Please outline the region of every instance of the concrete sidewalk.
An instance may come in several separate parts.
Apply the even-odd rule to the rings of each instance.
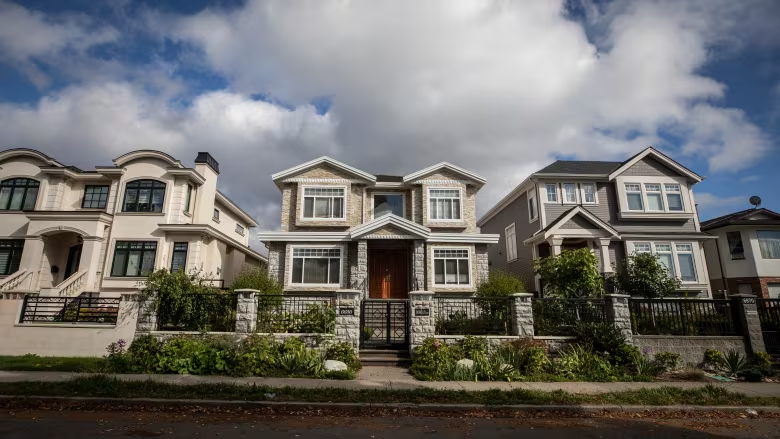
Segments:
[[[480,391],[495,389],[504,390],[522,389],[546,391],[562,390],[573,393],[595,394],[620,391],[672,387],[686,389],[693,389],[703,387],[709,383],[695,382],[623,382],[607,383],[573,382],[427,382],[411,379],[360,379],[349,381],[289,378],[237,377],[180,375],[116,374],[115,378],[131,381],[141,381],[150,380],[158,382],[186,385],[208,383],[254,384],[275,387],[362,389],[369,390],[398,390],[421,389]],[[66,381],[76,377],[93,375],[89,374],[62,372],[24,372],[0,371],[0,382],[14,382],[29,381],[52,382]],[[719,382],[710,384],[750,396],[763,396],[780,397],[780,383],[723,383]]]

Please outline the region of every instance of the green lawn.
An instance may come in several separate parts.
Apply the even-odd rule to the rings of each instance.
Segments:
[[[49,383],[33,382],[0,383],[0,394],[24,396],[78,396],[101,397],[182,399],[207,399],[261,401],[269,399],[267,394],[274,394],[272,401],[331,402],[395,403],[438,403],[442,404],[463,403],[491,405],[508,405],[521,404],[544,405],[589,404],[656,405],[728,405],[751,406],[780,406],[780,398],[770,397],[750,397],[718,387],[712,386],[689,390],[668,387],[664,388],[617,392],[595,395],[577,394],[560,391],[549,392],[522,390],[501,391],[495,390],[472,392],[422,389],[410,390],[365,390],[320,388],[316,389],[280,388],[252,385],[218,384],[181,385],[144,381],[123,381],[107,376],[78,377],[70,381]]]
[[[41,357],[33,355],[26,355],[22,356],[0,356],[0,370],[13,371],[52,371],[75,372],[99,372],[105,370],[105,359],[97,357]]]

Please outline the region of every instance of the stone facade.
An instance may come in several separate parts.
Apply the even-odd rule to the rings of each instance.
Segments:
[[[414,353],[415,350],[422,345],[426,338],[435,336],[435,305],[433,299],[434,293],[427,291],[414,291],[409,293],[410,301],[410,305],[409,309],[410,331],[409,337],[410,345],[410,352]]]
[[[413,289],[419,290],[426,285],[425,250],[425,242],[422,240],[415,240],[413,244]]]
[[[490,269],[488,257],[488,245],[478,244],[475,247],[475,258],[476,270],[475,285],[478,286],[482,283],[487,281],[489,276],[489,269]]]
[[[699,365],[704,361],[704,354],[707,349],[715,349],[721,352],[726,352],[734,350],[746,356],[744,339],[740,336],[725,337],[691,336],[666,336],[644,335],[635,335],[633,338],[633,344],[638,347],[640,351],[645,352],[652,357],[654,354],[661,352],[670,352],[680,354],[682,366],[688,363]]]
[[[617,327],[630,343],[633,334],[630,311],[628,301],[631,296],[625,295],[614,294],[612,295],[605,295],[606,305],[607,320],[612,323]]]
[[[533,337],[534,335],[534,330],[532,304],[531,300],[534,294],[526,293],[513,294],[512,315],[512,326],[513,334],[520,336]]]
[[[285,255],[286,246],[284,243],[274,242],[268,243],[268,273],[270,277],[278,282],[283,283],[283,277],[285,270]]]
[[[234,290],[237,295],[236,325],[235,332],[241,334],[249,334],[255,332],[257,323],[257,307],[256,294],[262,293],[260,291],[247,289]]]
[[[142,300],[137,296],[138,300],[138,314],[136,324],[135,338],[152,332],[157,330],[157,310],[152,299]]]
[[[336,341],[351,344],[357,354],[360,346],[361,331],[360,324],[361,309],[360,302],[362,292],[358,290],[338,290],[336,293],[336,307],[337,311],[335,329]],[[345,311],[351,309],[351,314]]]
[[[735,323],[744,336],[746,345],[745,349],[748,354],[752,356],[755,352],[766,352],[760,321],[756,305],[756,297],[753,295],[743,295],[737,294],[731,296],[732,303],[731,305],[739,319]]]

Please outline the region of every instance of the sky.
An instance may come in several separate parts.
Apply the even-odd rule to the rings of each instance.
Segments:
[[[90,170],[134,149],[162,150],[190,165],[199,151],[208,151],[221,163],[220,189],[258,219],[260,231],[279,229],[281,196],[269,175],[325,154],[369,173],[404,175],[445,160],[483,175],[489,181],[477,197],[480,216],[531,173],[558,159],[622,160],[652,145],[707,179],[693,188],[702,220],[749,207],[748,197],[758,195],[768,209],[780,210],[780,57],[780,2],[773,0],[557,0],[225,0],[31,0],[15,2],[0,0],[0,148],[35,148],[66,164]]]

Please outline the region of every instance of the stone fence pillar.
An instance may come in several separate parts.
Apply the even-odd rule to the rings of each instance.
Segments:
[[[234,291],[237,295],[236,324],[235,331],[238,334],[250,334],[256,332],[257,322],[257,302],[256,295],[261,293],[260,291],[251,289],[240,289]]]
[[[751,357],[757,352],[766,352],[765,346],[756,304],[756,296],[749,294],[734,294],[729,297],[731,301],[736,328],[744,336],[746,353]]]
[[[157,330],[158,323],[157,320],[157,309],[154,303],[154,297],[148,297],[144,298],[135,294],[134,300],[137,302],[138,310],[136,328],[134,339]]]
[[[625,336],[628,343],[632,343],[633,335],[629,305],[629,295],[615,294],[609,294],[603,296],[606,302],[605,304],[606,308],[607,321],[611,323],[620,330],[623,335]]]
[[[517,293],[510,296],[513,299],[512,304],[512,334],[522,337],[534,337],[534,325],[532,305],[532,300],[533,294],[529,293]]]
[[[361,298],[362,293],[360,290],[345,289],[336,291],[336,311],[335,334],[337,341],[351,344],[357,355],[360,345],[361,330],[360,326]]]
[[[435,314],[434,293],[429,291],[413,291],[409,292],[410,304],[410,321],[409,334],[410,352],[414,353],[416,349],[422,345],[426,338],[435,336]]]

